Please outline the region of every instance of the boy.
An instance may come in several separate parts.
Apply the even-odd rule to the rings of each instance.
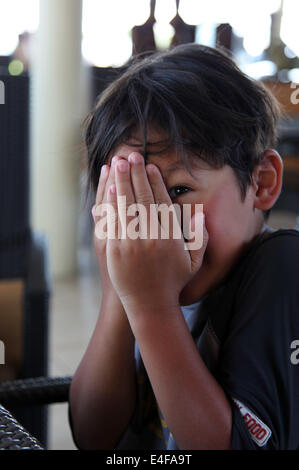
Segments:
[[[224,52],[190,43],[133,63],[120,78],[105,90],[87,121],[86,140],[91,184],[97,192],[93,214],[96,225],[100,220],[98,206],[107,202],[116,210],[111,222],[124,233],[127,227],[123,219],[118,197],[125,196],[127,207],[137,202],[149,209],[151,204],[191,205],[192,227],[198,227],[195,204],[203,204],[203,245],[198,249],[186,251],[183,239],[113,238],[101,239],[95,236],[95,246],[100,266],[103,294],[100,315],[88,348],[74,376],[70,394],[70,411],[74,436],[80,449],[294,449],[299,446],[299,369],[290,359],[293,341],[299,338],[299,234],[294,230],[271,231],[263,222],[280,194],[282,181],[282,161],[275,150],[277,110],[275,102],[261,86],[244,75]],[[145,222],[140,218],[139,229]],[[164,228],[157,212],[156,218]]]

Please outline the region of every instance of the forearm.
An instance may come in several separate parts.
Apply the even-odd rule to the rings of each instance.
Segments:
[[[125,308],[138,345],[159,406],[166,422],[180,449],[229,449],[231,445],[231,407],[224,392],[207,368],[201,358],[181,312],[180,307],[171,307],[163,311],[149,307],[143,306],[141,316],[139,307]]]
[[[99,318],[92,337],[85,354],[73,378],[70,394],[70,403],[75,436],[80,447],[88,449],[108,449],[114,447],[130,419],[134,410],[136,395],[134,355],[134,337],[121,303],[110,297],[103,299]]]

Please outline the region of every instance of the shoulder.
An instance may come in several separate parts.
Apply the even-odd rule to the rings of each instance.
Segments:
[[[285,253],[294,251],[299,253],[299,231],[295,229],[280,229],[278,230],[266,229],[262,235],[261,233],[260,239],[256,246],[258,250],[269,250],[278,249],[287,252]]]
[[[275,317],[278,322],[285,321],[287,316],[298,319],[299,299],[299,231],[293,230],[267,230],[255,238],[248,250],[242,257],[233,271],[223,283],[202,301],[201,310],[207,312],[217,336],[221,341],[226,337],[230,329],[237,325],[247,325],[251,323],[257,325],[259,329],[268,324],[272,324]]]
[[[279,322],[286,321],[287,316],[298,319],[299,297],[299,232],[295,230],[278,230],[266,233],[258,240],[249,252],[243,264],[241,273],[238,280],[238,286],[234,302],[235,307],[238,312],[243,311],[244,317],[255,317],[263,322],[266,318],[272,323],[276,318]]]
[[[273,231],[265,231],[253,244],[244,260],[243,273],[242,277],[248,278],[254,281],[258,276],[263,276],[263,285],[267,279],[278,280],[284,282],[292,280],[298,284],[299,268],[299,231],[292,229],[281,229]]]

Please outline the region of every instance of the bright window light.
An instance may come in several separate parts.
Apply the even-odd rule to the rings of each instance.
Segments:
[[[154,26],[154,36],[156,45],[159,50],[164,50],[169,48],[171,44],[172,39],[175,33],[175,31],[172,25],[170,25],[170,21],[175,17],[176,13],[176,0],[156,0],[155,15],[156,22]]]
[[[299,85],[299,68],[295,68],[291,70],[288,73],[288,77],[291,82],[298,83]]]
[[[240,65],[241,70],[246,74],[252,78],[255,79],[259,79],[263,77],[269,76],[273,76],[277,71],[277,67],[272,61],[268,61],[264,60],[266,61],[260,61],[248,64],[246,64]]]
[[[299,8],[299,4],[298,0],[284,0],[284,4],[282,20],[281,27],[281,39],[288,47],[291,50],[298,56],[299,54],[298,26]]]
[[[215,27],[215,23],[211,22],[206,22],[197,27],[196,29],[196,33],[195,42],[200,44],[209,46],[214,47],[215,45],[216,40]]]
[[[254,57],[259,56],[270,45],[271,33],[271,15],[280,8],[281,0],[252,0],[248,2],[238,2],[238,7],[231,10],[231,18],[230,22],[235,33],[239,36],[244,38],[244,47],[247,53]]]
[[[252,56],[258,56],[262,54],[265,49],[269,47],[270,43],[271,21],[270,16],[261,17],[261,16],[255,19],[254,27],[248,28],[244,36],[244,41],[243,45],[248,54]]]
[[[39,19],[39,0],[0,0],[0,55],[9,55],[13,53],[18,43],[18,35],[26,31],[29,32],[34,32],[38,29]]]
[[[244,46],[247,53],[254,57],[259,55],[269,46],[270,40],[270,30],[271,26],[270,15],[279,9],[282,0],[252,0],[248,1],[232,0],[210,0],[207,2],[200,2],[196,0],[181,0],[180,5],[179,12],[182,18],[186,23],[191,24],[200,25],[198,34],[197,41],[210,46],[213,41],[211,31],[211,27],[221,23],[230,23],[237,35],[244,38]]]
[[[201,24],[206,22],[211,23],[211,22],[216,23],[227,22],[232,8],[232,4],[234,3],[238,4],[233,0],[210,0],[206,2],[195,0],[181,0],[179,8],[179,13],[183,20],[187,23],[196,25]]]
[[[150,11],[150,0],[83,0],[82,45],[82,52],[85,60],[89,63],[100,66],[117,66],[121,65],[130,58],[132,51],[132,42],[131,31],[134,25],[142,25],[148,19]],[[270,15],[280,7],[282,0],[211,0],[207,1],[195,0],[180,0],[179,14],[187,24],[199,25],[196,35],[196,42],[214,46],[215,36],[215,28],[217,24],[229,22],[233,28],[234,32],[244,39],[244,46],[248,54],[257,58],[269,44],[270,38]],[[34,32],[38,29],[39,13],[39,2],[44,0],[0,0],[0,55],[10,55],[15,49],[18,42],[18,35],[26,31]],[[154,32],[158,48],[165,49],[169,45],[174,32],[169,23],[176,13],[176,0],[156,0],[155,16],[157,21]],[[282,20],[281,36],[288,49],[299,56],[299,41],[297,37],[297,23],[299,15],[299,0],[284,0],[284,8]]]
[[[98,66],[121,65],[130,57],[132,50],[132,41],[130,31],[134,25],[141,25],[147,20],[150,10],[150,0],[83,0],[83,38],[82,49],[85,60]],[[179,14],[187,24],[200,25],[197,29],[196,42],[214,46],[215,38],[215,27],[220,23],[230,23],[236,33],[244,39],[244,46],[248,54],[257,58],[269,45],[271,24],[270,15],[280,7],[282,0],[210,0],[206,2],[198,0],[181,0],[179,6]],[[155,38],[158,48],[163,49],[167,48],[173,35],[173,29],[168,25],[176,13],[176,0],[156,0],[155,17],[157,22],[154,31]]]
[[[155,15],[157,22],[162,23],[169,23],[173,18],[176,14],[176,4],[175,0],[156,0]]]
[[[156,47],[160,50],[166,50],[170,47],[171,43],[171,41],[175,33],[175,32],[174,28],[168,23],[166,23],[156,22],[153,28],[154,35]]]
[[[82,49],[82,53],[86,61],[96,66],[120,66],[131,57],[132,50],[132,41],[130,32],[134,25],[141,25],[146,21],[150,13],[150,2],[146,0],[83,0]]]
[[[278,10],[281,4],[281,0],[226,0],[210,0],[205,2],[197,0],[180,0],[179,13],[185,23],[197,25],[205,22],[224,23],[228,22],[233,23],[237,27],[241,24],[241,30],[248,20],[248,14],[250,19],[256,20],[258,16],[269,15]]]

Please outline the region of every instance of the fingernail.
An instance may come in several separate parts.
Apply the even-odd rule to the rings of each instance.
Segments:
[[[111,161],[111,166],[114,166],[117,160],[117,156],[114,156]]]
[[[146,166],[146,170],[152,174],[156,174],[158,173],[158,169],[155,165],[151,164],[147,164]]]
[[[101,176],[104,177],[107,175],[108,169],[107,165],[103,165],[101,169]]]
[[[111,194],[115,194],[116,192],[116,188],[115,184],[113,184],[109,186],[109,191]]]
[[[117,169],[121,172],[123,173],[128,171],[128,164],[126,160],[122,160],[118,162]]]
[[[134,164],[142,163],[143,159],[143,157],[138,153],[133,153],[129,155],[129,158],[128,156],[130,162]]]

